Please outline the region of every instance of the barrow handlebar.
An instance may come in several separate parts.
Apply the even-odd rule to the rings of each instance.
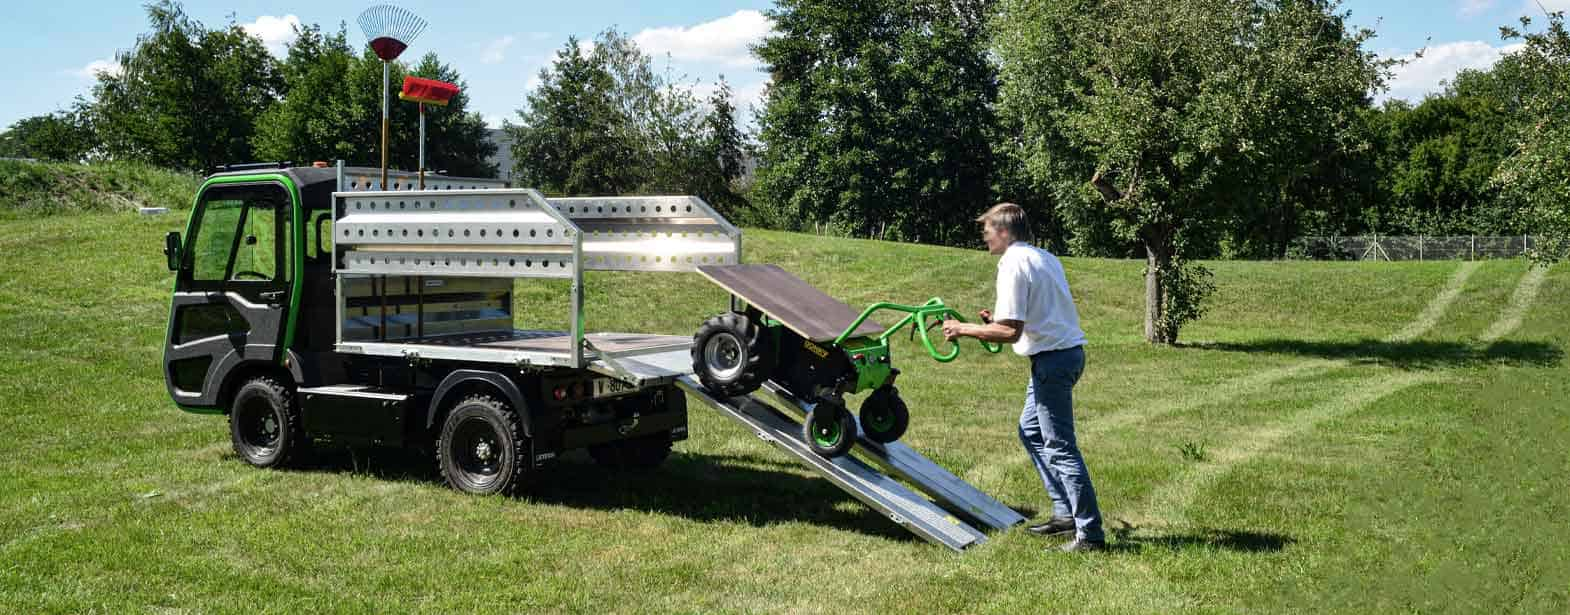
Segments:
[[[940,352],[930,338],[929,331],[934,325],[938,325],[950,318],[962,322],[966,322],[959,312],[945,305],[940,298],[933,298],[921,306],[912,306],[886,302],[875,303],[864,310],[852,324],[834,341],[836,345],[842,345],[873,313],[883,310],[899,311],[907,315],[879,336],[878,341],[884,345],[888,344],[887,339],[908,324],[913,327],[912,336],[919,332],[923,344],[933,359],[942,362],[950,362],[959,356],[960,346],[956,340],[947,352]],[[995,344],[982,340],[978,340],[984,349],[991,353],[1001,352],[1001,345]]]

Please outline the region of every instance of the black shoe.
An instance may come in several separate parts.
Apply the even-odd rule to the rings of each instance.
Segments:
[[[1081,552],[1104,551],[1107,549],[1106,542],[1099,540],[1076,539],[1059,547],[1062,551],[1069,552]]]
[[[1075,531],[1076,527],[1073,519],[1066,517],[1054,517],[1045,523],[1028,527],[1027,531],[1040,536],[1056,536],[1071,533]]]

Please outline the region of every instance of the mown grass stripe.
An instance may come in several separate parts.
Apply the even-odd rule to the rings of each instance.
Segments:
[[[1358,385],[1332,399],[1295,414],[1288,420],[1255,430],[1234,445],[1214,451],[1210,460],[1198,465],[1157,489],[1142,513],[1136,513],[1133,518],[1140,521],[1154,521],[1171,524],[1185,524],[1190,522],[1190,513],[1195,507],[1195,499],[1208,486],[1234,469],[1254,459],[1285,441],[1303,434],[1328,421],[1350,414],[1379,400],[1414,386],[1443,381],[1443,376],[1427,372],[1403,372],[1375,379],[1358,381]]]
[[[1531,266],[1522,277],[1500,317],[1480,338],[1482,342],[1489,343],[1496,341],[1513,332],[1519,327],[1525,314],[1534,302],[1543,282],[1547,277],[1548,267]]]
[[[1317,360],[1291,364],[1225,381],[1214,388],[1185,399],[1158,401],[1145,410],[1118,413],[1097,421],[1087,422],[1083,430],[1090,433],[1103,432],[1135,426],[1158,418],[1207,406],[1220,404],[1258,394],[1292,378],[1316,376],[1329,370],[1348,367],[1351,363],[1348,359],[1334,360]],[[1443,289],[1425,306],[1424,310],[1397,332],[1386,338],[1386,342],[1409,341],[1427,332],[1448,311],[1464,288],[1466,282],[1479,267],[1481,262],[1463,262],[1452,275]]]
[[[1463,290],[1467,280],[1481,265],[1481,261],[1468,261],[1461,264],[1449,280],[1446,287],[1433,299],[1419,316],[1401,330],[1386,339],[1387,342],[1403,342],[1415,339],[1428,332],[1448,310]]]

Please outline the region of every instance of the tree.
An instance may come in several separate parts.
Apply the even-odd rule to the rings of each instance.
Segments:
[[[1380,111],[1382,152],[1379,168],[1381,202],[1371,230],[1391,234],[1423,234],[1512,233],[1516,231],[1505,216],[1498,215],[1497,191],[1489,182],[1499,164],[1511,151],[1509,126],[1518,110],[1500,81],[1502,76],[1490,71],[1464,70],[1440,93],[1428,97],[1415,107],[1402,103],[1389,103]]]
[[[1563,11],[1548,14],[1546,28],[1539,32],[1527,32],[1532,20],[1523,17],[1520,29],[1502,28],[1504,39],[1522,39],[1525,46],[1506,61],[1519,67],[1524,122],[1516,134],[1515,150],[1498,168],[1493,181],[1505,197],[1520,204],[1524,225],[1541,234],[1533,257],[1542,262],[1553,262],[1570,255],[1570,32],[1566,29]]]
[[[584,55],[575,38],[569,38],[550,66],[540,70],[540,85],[527,96],[527,107],[518,110],[519,125],[508,123],[505,128],[511,134],[517,176],[521,182],[551,193],[578,195],[614,195],[629,192],[638,185],[638,176],[632,165],[635,149],[626,139],[627,119],[619,110],[612,95],[613,79],[604,64]]]
[[[55,161],[76,162],[84,160],[96,147],[97,139],[90,122],[89,108],[81,101],[71,110],[25,118],[12,124],[4,133],[0,133],[0,157],[32,158]]]
[[[273,104],[282,85],[275,64],[260,40],[233,23],[222,29],[210,30],[186,16],[179,3],[162,0],[146,7],[151,31],[139,36],[131,50],[116,55],[123,72],[119,74],[99,73],[94,92],[94,121],[109,157],[140,160],[161,166],[200,170],[226,162],[253,160],[251,141],[257,118]]]
[[[356,150],[356,139],[351,135],[356,126],[346,83],[350,67],[359,60],[348,45],[346,31],[341,27],[335,34],[323,35],[319,26],[314,24],[298,28],[280,68],[284,93],[283,99],[258,118],[253,141],[257,156],[263,159],[305,161],[328,160],[370,160],[372,153]]]
[[[739,173],[744,136],[735,126],[728,85],[721,83],[711,107],[706,107],[691,91],[696,84],[654,72],[650,60],[629,37],[609,29],[597,36],[588,54],[571,38],[540,75],[540,85],[528,95],[526,107],[517,111],[520,123],[505,126],[512,138],[517,177],[525,183],[553,193],[574,194],[678,193],[695,194],[724,207],[741,202],[728,185]]]
[[[743,176],[749,141],[747,136],[737,125],[732,89],[722,75],[708,101],[708,111],[702,121],[702,138],[698,152],[698,174],[692,192],[717,208],[723,215],[734,216],[749,211],[749,202],[735,190],[735,183]]]
[[[1367,101],[1367,92],[1381,84],[1386,67],[1360,48],[1371,32],[1348,30],[1334,0],[1126,0],[1006,0],[994,21],[1003,82],[1001,112],[1020,128],[1016,150],[1030,176],[1056,200],[1074,231],[1087,228],[1142,247],[1146,261],[1145,338],[1154,343],[1176,343],[1181,325],[1202,315],[1204,298],[1214,288],[1208,271],[1188,259],[1211,249],[1240,212],[1288,192],[1322,163],[1324,153],[1345,146],[1347,128]]]
[[[772,223],[788,229],[821,222],[845,234],[883,234],[891,239],[951,244],[976,244],[977,234],[972,218],[991,204],[993,104],[997,94],[996,73],[986,54],[989,0],[869,0],[848,3],[823,0],[782,0],[770,14],[776,31],[754,50],[773,76],[759,121],[761,146],[756,192],[761,207],[772,213]]]

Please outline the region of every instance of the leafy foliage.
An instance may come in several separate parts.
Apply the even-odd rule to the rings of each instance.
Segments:
[[[1511,234],[1521,232],[1503,212],[1495,187],[1490,185],[1491,176],[1512,148],[1508,129],[1521,112],[1508,83],[1513,79],[1508,61],[1489,71],[1466,70],[1460,73],[1441,95],[1431,96],[1415,107],[1394,100],[1380,111],[1378,139],[1382,147],[1377,172],[1382,197],[1368,218],[1372,229],[1385,234],[1464,234],[1468,233]]]
[[[842,233],[956,245],[977,243],[973,218],[992,203],[994,104],[998,77],[986,54],[986,18],[992,1],[966,0],[954,2],[873,0],[849,3],[817,0],[783,0],[770,13],[776,32],[755,49],[773,76],[759,121],[761,146],[757,191],[772,224],[794,230],[821,222]]]
[[[251,144],[255,122],[280,94],[283,84],[276,65],[260,41],[233,23],[222,29],[209,30],[187,16],[179,4],[167,0],[146,6],[151,31],[140,36],[130,50],[116,55],[123,73],[100,72],[94,91],[94,121],[109,157],[136,160],[166,167],[194,170],[207,169],[223,162],[254,159]]]
[[[1516,151],[1500,165],[1493,183],[1507,196],[1520,202],[1525,223],[1543,234],[1534,257],[1547,263],[1570,256],[1570,32],[1565,27],[1564,12],[1549,14],[1546,30],[1529,34],[1512,28],[1503,29],[1504,37],[1523,39],[1525,46],[1513,59],[1518,63],[1525,121],[1517,135]],[[1522,29],[1530,27],[1531,20],[1522,18]]]
[[[632,191],[639,181],[630,162],[636,149],[625,138],[630,120],[621,112],[612,94],[613,78],[603,62],[584,54],[575,38],[569,38],[551,65],[540,72],[540,84],[527,98],[527,106],[517,112],[520,123],[506,128],[512,135],[517,178],[523,184],[556,194],[590,195],[620,194]]]
[[[16,122],[0,135],[0,157],[31,158],[44,160],[77,162],[87,158],[96,147],[97,137],[91,123],[90,109],[81,101],[71,110],[25,118]]]
[[[280,67],[286,93],[282,100],[262,114],[258,121],[253,141],[258,157],[265,159],[310,161],[339,159],[359,161],[370,160],[370,153],[358,150],[354,137],[356,111],[350,107],[349,89],[345,87],[348,71],[357,60],[348,43],[346,33],[341,27],[337,33],[324,35],[318,25],[301,27],[287,49],[287,58]]]
[[[705,106],[684,83],[653,71],[651,60],[632,40],[612,29],[598,35],[588,53],[572,38],[557,52],[553,63],[540,71],[540,85],[528,95],[526,107],[518,110],[519,123],[506,126],[513,140],[516,174],[521,182],[557,194],[598,195],[668,193],[695,194],[731,213],[745,208],[745,201],[731,185],[741,174],[746,135],[736,126],[730,88],[722,80]]]
[[[1002,79],[1001,111],[1020,128],[1016,150],[1029,174],[1057,198],[1072,231],[1088,229],[1071,243],[1082,253],[1096,253],[1137,242],[1145,251],[1147,283],[1146,336],[1152,342],[1173,343],[1182,324],[1197,314],[1208,284],[1167,283],[1165,276],[1202,281],[1202,273],[1184,274],[1184,254],[1203,251],[1237,217],[1281,198],[1350,145],[1350,130],[1371,89],[1381,82],[1384,67],[1360,46],[1372,33],[1349,30],[1328,0],[1197,0],[1192,2],[1071,0],[1008,0],[995,20]],[[1117,241],[1106,247],[1086,240]]]
[[[188,17],[177,2],[164,0],[147,6],[150,31],[140,36],[130,50],[116,56],[124,72],[99,74],[92,101],[82,101],[73,112],[31,122],[3,141],[28,143],[24,148],[6,147],[38,157],[76,161],[87,155],[189,170],[208,170],[222,163],[267,160],[308,161],[342,159],[361,164],[380,164],[381,150],[382,63],[369,53],[354,54],[343,28],[326,35],[317,24],[299,27],[283,61],[274,60],[259,40],[234,23],[213,31]],[[496,169],[488,160],[495,151],[479,114],[467,111],[467,95],[460,93],[448,106],[427,111],[427,167],[459,175],[494,176]],[[390,164],[411,170],[417,166],[417,105],[394,100],[391,104]],[[400,61],[390,65],[391,88],[397,88],[406,72],[463,85],[459,72],[428,53],[412,71]]]

